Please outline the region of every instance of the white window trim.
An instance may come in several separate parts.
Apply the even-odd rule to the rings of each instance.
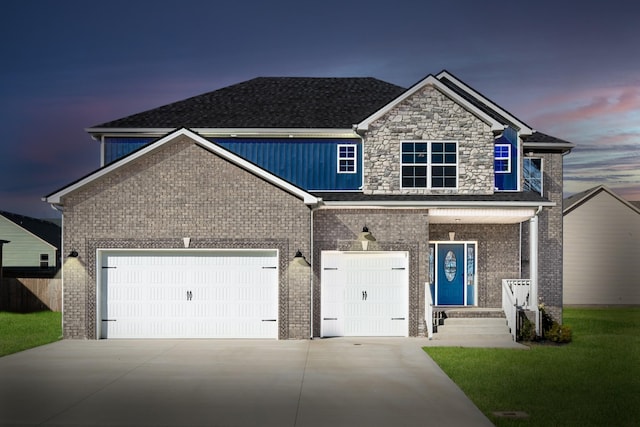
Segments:
[[[509,144],[495,144],[494,149],[494,161],[499,160],[507,160],[507,170],[501,171],[495,171],[495,173],[506,174],[510,174],[511,172],[511,164],[512,160],[511,151],[511,145]],[[495,147],[505,147],[508,149],[507,152],[508,153],[506,157],[496,157],[495,152]]]
[[[357,173],[357,166],[358,150],[356,144],[337,144],[337,162],[336,169],[338,174],[353,174]],[[340,171],[340,160],[349,160],[353,161],[353,171]],[[354,157],[340,157],[340,151],[342,147],[349,147],[353,148]]]
[[[524,183],[526,178],[524,175],[524,163],[527,159],[532,160],[539,159],[540,161],[540,195],[544,195],[544,160],[542,157],[536,156],[527,157],[529,156],[523,158],[522,182],[523,189],[524,191]]]
[[[455,140],[401,140],[399,145],[400,157],[400,189],[423,190],[427,189],[430,190],[457,190],[459,187],[459,161],[460,157],[459,150],[459,143]],[[433,164],[431,161],[432,149],[432,143],[454,143],[456,146],[456,161],[455,165],[456,169],[456,183],[455,187],[432,187],[432,174],[431,170],[432,166],[454,166],[454,164],[442,163]],[[402,167],[405,166],[426,166],[427,170],[427,187],[407,187],[403,186],[403,182]],[[402,160],[403,153],[402,148],[403,143],[427,143],[427,163],[422,164],[408,163],[405,164]]]

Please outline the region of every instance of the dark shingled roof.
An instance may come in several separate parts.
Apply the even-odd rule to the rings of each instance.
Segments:
[[[98,125],[93,128],[311,128],[336,128],[349,129],[375,112],[404,92],[404,88],[373,78],[315,78],[293,77],[260,77],[130,116]]]
[[[569,141],[563,140],[559,138],[545,134],[541,132],[536,131],[531,135],[525,135],[521,136],[524,143],[536,143],[534,142],[543,143],[562,143],[571,144]]]
[[[398,195],[376,194],[367,194],[356,192],[312,192],[314,196],[321,198],[326,201],[343,202],[392,202],[396,201],[411,202],[516,202],[524,202],[547,203],[549,200],[534,192],[497,192],[491,195],[460,195],[456,194],[448,195]]]
[[[52,245],[58,249],[61,249],[61,227],[58,225],[46,220],[43,220],[21,215],[4,211],[0,211],[0,216],[4,217]]]

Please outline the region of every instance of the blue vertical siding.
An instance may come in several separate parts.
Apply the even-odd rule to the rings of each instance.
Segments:
[[[218,138],[207,138],[211,141],[240,156],[277,176],[282,178],[305,190],[332,191],[342,191],[359,190],[362,184],[362,150],[361,141],[357,139],[296,139]],[[106,137],[105,142],[105,165],[125,156],[157,139],[150,137]],[[356,145],[355,173],[338,173],[338,145],[351,144]]]
[[[212,138],[210,139],[232,152],[256,164],[274,174],[306,190],[346,191],[359,189],[362,181],[361,160],[362,153],[360,140],[290,139],[267,139]],[[337,146],[343,144],[354,144],[356,148],[356,173],[337,173]]]
[[[510,173],[494,173],[495,181],[495,186],[498,190],[507,191],[516,191],[518,188],[518,175],[519,163],[518,140],[517,132],[509,127],[503,131],[503,135],[493,143],[498,144],[509,144],[510,148],[511,156]]]
[[[139,137],[135,138],[127,137],[123,138],[115,137],[105,137],[104,142],[104,164],[106,165],[125,156],[157,139],[153,137],[145,137],[143,138]]]

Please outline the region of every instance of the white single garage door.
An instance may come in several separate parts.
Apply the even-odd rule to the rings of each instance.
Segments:
[[[191,250],[169,251],[156,250],[136,251],[115,251],[101,250],[99,257],[99,267],[100,272],[98,325],[100,338],[278,338],[278,254],[276,250]]]
[[[321,308],[321,337],[339,336],[408,336],[408,252],[341,252],[327,251],[322,253]]]

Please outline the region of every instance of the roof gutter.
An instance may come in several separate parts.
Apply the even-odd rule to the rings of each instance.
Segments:
[[[351,128],[254,128],[203,128],[193,127],[188,129],[204,137],[264,137],[297,138],[321,138],[325,137],[334,138],[358,138],[359,136],[355,129]],[[105,136],[163,136],[172,132],[180,128],[103,128],[97,127],[84,129],[95,139]]]
[[[560,149],[564,151],[570,151],[577,146],[575,144],[567,142],[563,143],[545,142],[523,142],[523,146],[524,148],[548,150],[558,150]]]

